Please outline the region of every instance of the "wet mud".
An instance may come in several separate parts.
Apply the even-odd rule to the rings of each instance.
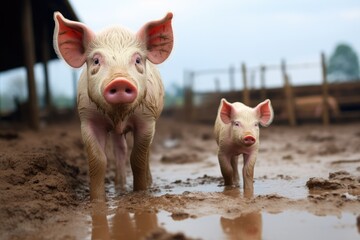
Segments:
[[[255,168],[254,193],[252,197],[246,196],[241,187],[224,187],[216,156],[217,148],[210,125],[188,124],[164,118],[159,121],[151,152],[152,187],[148,191],[132,192],[132,175],[129,167],[126,188],[116,192],[114,184],[114,164],[109,160],[106,180],[107,203],[89,203],[88,166],[81,139],[79,123],[75,120],[64,124],[54,124],[45,126],[37,133],[25,129],[0,126],[0,239],[305,239],[355,239],[360,237],[360,124],[335,125],[325,128],[316,125],[293,128],[285,126],[272,126],[260,130],[260,151]]]

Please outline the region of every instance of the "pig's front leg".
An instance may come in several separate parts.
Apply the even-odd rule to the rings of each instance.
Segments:
[[[100,201],[105,201],[105,189],[104,182],[105,174],[106,170],[107,160],[105,152],[105,146],[106,142],[107,132],[103,125],[96,122],[90,120],[86,120],[81,122],[81,131],[83,140],[88,157],[89,170],[90,182],[90,196],[91,200]]]
[[[245,195],[250,196],[254,195],[253,194],[253,187],[254,169],[255,165],[257,156],[257,150],[254,150],[254,151],[248,154],[243,153],[244,162],[243,171],[244,191]]]
[[[231,163],[233,171],[233,184],[237,186],[239,186],[239,181],[240,181],[238,169],[238,160],[239,156],[237,155],[233,155],[231,159]]]
[[[153,137],[155,129],[155,122],[146,123],[142,122],[144,123],[138,124],[142,127],[137,127],[134,133],[134,145],[131,153],[130,160],[134,180],[133,181],[133,190],[135,191],[142,190],[146,190],[148,186],[150,186],[152,181],[149,164],[149,155],[150,147]]]
[[[234,184],[233,181],[233,171],[232,162],[231,164],[232,157],[228,154],[224,153],[219,150],[218,155],[219,163],[222,175],[224,179],[224,185],[226,186],[230,186]]]
[[[116,166],[115,173],[115,184],[116,188],[120,189],[124,189],[126,182],[126,167],[127,149],[127,145],[126,141],[125,136],[124,134],[118,134],[114,133],[113,132],[112,137],[114,149],[115,161],[115,168]]]

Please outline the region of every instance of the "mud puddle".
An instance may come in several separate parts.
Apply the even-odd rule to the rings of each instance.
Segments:
[[[181,194],[185,192],[203,192],[207,193],[218,192],[224,192],[227,188],[224,187],[222,178],[218,164],[218,160],[214,155],[209,157],[205,157],[202,161],[189,164],[162,164],[156,163],[152,170],[154,176],[156,176],[155,182],[155,186],[152,190],[152,192],[156,197],[167,193],[172,194]],[[294,177],[284,174],[277,174],[268,178],[267,174],[254,178],[254,194],[258,195],[275,194],[292,199],[306,198],[308,194],[308,189],[306,185],[308,178],[304,177]],[[133,181],[129,177],[128,182]],[[242,179],[241,177],[240,186],[242,183]],[[241,165],[239,165],[239,169],[241,170]],[[231,194],[229,191],[226,193]]]
[[[126,190],[119,193],[114,190],[114,163],[110,161],[105,181],[107,202],[101,205],[90,203],[87,160],[82,143],[78,123],[49,126],[40,132],[5,130],[11,134],[0,135],[0,239],[72,240],[77,239],[328,239],[358,239],[360,235],[360,171],[359,162],[360,142],[359,123],[344,125],[335,125],[327,129],[304,126],[293,128],[281,126],[261,130],[261,147],[255,169],[253,198],[245,198],[242,188],[224,188],[218,163],[216,142],[212,138],[212,126],[187,124],[176,121],[163,119],[155,136],[151,157],[152,188],[144,192],[132,192],[132,174],[129,167]]]
[[[119,207],[112,213],[108,214],[99,211],[91,216],[91,221],[84,221],[84,228],[88,234],[82,235],[82,239],[126,239],[130,240],[143,239],[239,239],[323,239],[331,240],[340,239],[348,240],[359,238],[360,229],[357,225],[357,215],[350,213],[343,213],[338,216],[331,215],[325,216],[319,216],[303,211],[286,211],[278,213],[272,213],[264,211],[248,213],[231,218],[216,214],[202,217],[195,217],[184,213],[180,214],[176,214],[162,210],[154,212],[150,211],[140,211],[130,212],[126,209]]]
[[[305,186],[307,179],[284,180],[278,179],[269,179],[265,180],[259,179],[255,179],[254,187],[255,189],[255,195],[262,195],[275,194],[292,199],[306,198],[308,194],[308,190]],[[212,182],[208,184],[204,185],[203,182],[205,182],[207,178],[212,178],[204,174],[204,176],[198,178],[199,184],[191,184],[189,180],[181,181],[183,180],[175,180],[172,184],[178,186],[167,185],[163,187],[155,190],[154,196],[159,196],[166,193],[176,194],[180,194],[186,192],[204,192],[208,193],[215,192],[222,192],[227,191],[228,194],[232,194],[231,191],[231,187],[227,188],[222,185],[220,178],[213,178],[220,181],[216,182]],[[234,190],[233,193],[234,196],[238,195],[238,191]]]
[[[86,213],[76,218],[76,222],[70,222],[62,229],[75,239],[210,239],[345,239],[357,239],[360,235],[359,216],[353,211],[360,208],[342,209],[333,209],[335,200],[327,197],[332,211],[321,209],[317,200],[323,200],[324,194],[328,197],[329,191],[321,191],[311,194],[307,188],[305,179],[286,180],[282,179],[256,179],[254,186],[256,190],[253,198],[244,198],[241,188],[225,188],[219,184],[219,179],[207,175],[182,181],[176,180],[168,184],[168,188],[160,185],[146,192],[133,192],[129,190],[118,195],[111,191],[107,193],[109,198],[107,203],[90,204]],[[332,196],[337,196],[343,200],[348,196],[348,201],[358,204],[355,196],[346,192],[342,194],[333,193]],[[70,227],[74,224],[78,226],[77,230]],[[319,211],[314,210],[318,205]],[[163,182],[159,180],[155,185]],[[108,187],[113,190],[113,185]]]
[[[276,214],[256,212],[247,214],[243,216],[239,216],[233,219],[227,218],[217,215],[215,215],[194,219],[189,218],[177,221],[172,219],[170,214],[166,212],[160,212],[158,215],[158,221],[162,227],[165,227],[168,232],[183,232],[190,237],[202,239],[295,239],[350,239],[355,239],[359,237],[359,233],[356,224],[356,216],[349,214],[344,214],[340,217],[332,216],[317,216],[304,212],[285,212]]]

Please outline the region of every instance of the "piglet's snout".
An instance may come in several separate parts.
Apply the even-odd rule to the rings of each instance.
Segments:
[[[107,85],[106,85],[103,93],[105,100],[110,104],[116,104],[131,103],[136,99],[138,92],[136,86],[133,84],[128,80],[124,78],[117,78],[113,80]]]
[[[250,146],[254,144],[256,141],[256,140],[253,136],[249,135],[246,135],[243,139],[243,141],[246,146]]]

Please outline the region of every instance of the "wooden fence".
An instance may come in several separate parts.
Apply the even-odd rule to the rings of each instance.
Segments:
[[[268,98],[272,101],[275,114],[274,123],[289,124],[292,126],[307,122],[318,122],[327,125],[332,122],[356,121],[360,119],[360,81],[356,81],[343,83],[335,83],[329,84],[327,80],[325,58],[324,54],[321,54],[321,66],[322,84],[316,85],[292,86],[290,83],[285,62],[283,61],[280,68],[283,80],[283,87],[273,88],[265,88],[265,80],[264,73],[266,66],[260,69],[261,73],[260,76],[261,84],[260,88],[254,89],[248,89],[247,69],[245,63],[241,66],[243,86],[243,90],[231,90],[227,92],[221,92],[217,91],[200,93],[193,90],[195,76],[200,72],[187,72],[185,78],[184,104],[183,115],[187,121],[206,122],[214,123],[221,98],[225,98],[231,102],[235,102],[240,101],[249,106],[256,106],[259,102]],[[230,76],[233,72],[229,70],[231,88],[233,89],[233,77]],[[213,70],[213,72],[220,72],[220,70]],[[218,87],[215,80],[216,89]]]

